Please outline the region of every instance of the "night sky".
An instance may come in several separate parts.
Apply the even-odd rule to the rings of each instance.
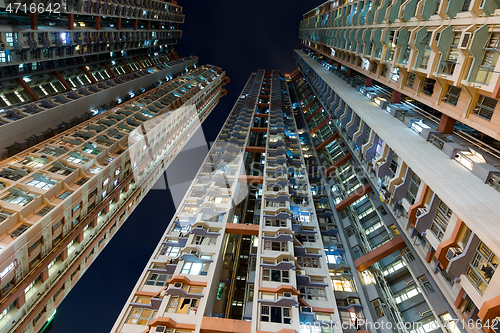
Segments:
[[[296,68],[292,55],[293,49],[300,48],[298,29],[302,14],[319,5],[325,1],[274,0],[232,1],[193,1],[179,0],[178,4],[184,7],[185,21],[180,27],[183,31],[183,37],[175,47],[179,56],[195,55],[200,58],[199,64],[211,64],[221,67],[231,79],[231,83],[225,86],[228,92],[205,122],[196,136],[198,140],[193,139],[168,169],[168,180],[175,179],[175,193],[177,197],[184,194],[202,163],[208,148],[202,145],[204,135],[208,142],[214,141],[251,72],[261,69],[270,70],[276,69],[288,74]],[[165,189],[163,178],[158,190],[150,191],[65,299],[57,311],[50,333],[69,333],[109,332],[176,209],[170,191]]]

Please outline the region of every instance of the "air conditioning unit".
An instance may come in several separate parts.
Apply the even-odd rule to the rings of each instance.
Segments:
[[[283,297],[290,297],[288,298],[292,297],[292,293],[290,292],[283,292]]]
[[[174,285],[175,288],[182,288],[183,287],[183,283],[179,282],[175,282]]]
[[[467,49],[469,45],[472,35],[472,33],[468,32],[466,32],[462,38],[459,44],[459,49]]]
[[[455,247],[453,248],[449,248],[447,252],[446,257],[449,260],[451,260],[456,256],[462,253],[462,252],[459,248]]]
[[[300,310],[300,312],[311,313],[312,313],[312,311],[311,307],[308,307],[302,306]]]

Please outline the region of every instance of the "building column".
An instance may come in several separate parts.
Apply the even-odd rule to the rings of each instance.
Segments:
[[[79,243],[83,242],[84,238],[84,233],[82,230],[78,235],[78,241]]]
[[[310,92],[300,101],[301,105],[306,99],[312,95],[312,91],[308,91]],[[305,111],[308,107],[309,106],[307,106],[303,108],[304,113]]]
[[[354,70],[351,68],[349,68],[349,72],[348,76],[350,77],[354,77]]]
[[[96,218],[92,219],[92,226],[94,229],[97,225],[98,217],[94,217]],[[108,208],[108,212],[106,212],[106,215],[109,211],[109,204],[105,207]]]
[[[341,63],[337,62],[337,68],[335,69],[340,70],[341,68]]]
[[[406,247],[406,243],[401,235],[399,235],[386,243],[378,247],[369,253],[362,256],[354,261],[354,264],[357,270],[361,272],[365,270],[373,264],[402,249]]]
[[[74,14],[68,14],[68,30],[74,30]]]
[[[117,18],[116,29],[117,30],[121,30],[121,20],[122,20],[121,18]]]
[[[132,73],[131,69],[130,69],[126,63],[123,58],[121,59],[120,59],[122,64],[123,64],[125,68],[128,73]]]
[[[25,91],[30,97],[33,101],[38,101],[39,99],[39,98],[36,94],[26,82],[21,78],[17,78],[17,82]]]
[[[451,134],[453,131],[456,120],[444,114],[441,115],[443,116],[441,116],[438,128],[438,131],[443,133],[444,134]]]
[[[57,70],[53,72],[56,77],[66,89],[67,91],[71,91],[72,90],[70,85],[68,83]]]
[[[81,69],[85,74],[92,84],[93,84],[97,83],[96,79],[93,76],[89,71],[87,68],[87,66],[82,66]]]
[[[105,206],[104,210],[105,214],[108,214],[110,210],[110,206],[109,203]]]
[[[69,248],[65,247],[62,252],[61,255],[61,260],[64,261],[68,258],[68,249]]]
[[[242,183],[253,184],[263,184],[263,176],[256,176],[240,175],[238,178],[238,182]]]
[[[352,157],[351,153],[348,153],[342,157],[331,166],[325,170],[325,176],[328,176],[333,172],[339,168],[352,158]]]
[[[125,192],[128,192],[129,190],[130,183],[127,183],[124,188],[125,188]]]
[[[431,246],[429,249],[425,259],[427,263],[430,263],[433,257],[434,257],[435,251],[433,247]]]
[[[115,202],[118,202],[120,200],[121,192],[118,192],[115,197]]]
[[[402,93],[396,90],[393,90],[392,92],[391,99],[391,103],[399,103],[401,99],[402,94],[400,94]]]
[[[372,85],[372,78],[368,77],[366,77],[365,82],[365,86],[367,87],[371,87]]]
[[[320,113],[323,109],[322,107],[319,107],[317,110],[308,116],[307,115],[306,121],[308,122],[315,116]],[[313,103],[317,100],[314,99],[310,104],[310,105],[315,104]]]
[[[42,283],[46,282],[47,281],[49,277],[49,272],[47,267],[44,271],[42,271],[41,275],[41,279]]]
[[[323,149],[329,144],[338,138],[339,138],[339,133],[337,132],[333,134],[328,138],[316,147],[316,151],[319,152]]]
[[[364,186],[358,189],[353,193],[336,205],[335,207],[338,212],[340,212],[346,208],[360,198],[366,194],[370,193],[372,190],[370,184],[365,184]]]
[[[96,30],[100,30],[101,24],[101,16],[96,16],[95,23],[95,28]]]
[[[144,69],[145,68],[141,62],[136,55],[134,58],[137,62],[141,68],[142,69]]]
[[[454,303],[454,305],[457,309],[461,309],[460,308],[464,299],[466,295],[465,290],[462,288],[461,288]]]
[[[38,15],[35,11],[35,13],[31,13],[30,11],[30,21],[31,29],[34,30],[38,30]]]
[[[266,151],[266,147],[247,146],[246,146],[245,149],[246,152],[257,153],[265,153]]]
[[[17,304],[16,305],[18,309],[21,309],[24,305],[26,302],[26,298],[25,293],[23,290],[22,292],[19,296],[16,301]]]
[[[310,132],[311,135],[313,135],[321,128],[325,125],[329,123],[328,122],[331,120],[328,118],[327,118],[324,120],[313,129]]]
[[[103,64],[107,71],[111,77],[116,78],[116,75],[115,75],[110,67],[107,62],[104,62]]]
[[[133,30],[137,30],[138,26],[138,19],[134,19],[133,22]]]

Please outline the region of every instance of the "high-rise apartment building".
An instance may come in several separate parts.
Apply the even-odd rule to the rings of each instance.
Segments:
[[[347,243],[346,260],[350,262],[354,280],[361,275],[360,284],[356,283],[363,316],[374,321],[421,324],[423,329],[416,332],[499,332],[500,292],[497,286],[500,249],[500,155],[498,105],[498,37],[496,13],[499,4],[487,2],[391,1],[375,1],[327,2],[305,14],[300,27],[300,36],[306,49],[294,53],[299,68],[291,78],[315,148],[315,153],[340,220]],[[414,332],[412,328],[392,331]]]
[[[300,322],[316,318],[332,322],[340,322],[329,270],[328,257],[321,238],[338,234],[328,197],[319,193],[320,186],[316,179],[311,180],[306,166],[312,152],[300,113],[297,126],[288,86],[292,82],[279,72],[259,71],[251,75],[219,135],[135,287],[113,328],[112,332],[291,332],[300,330]]]
[[[2,229],[0,241],[0,311],[1,332],[39,332],[50,319],[56,308],[150,189],[226,92],[222,87],[228,80],[221,68],[208,65],[190,68],[185,74],[185,61],[170,68],[180,66],[183,74],[157,87],[15,155],[0,162],[0,225]]]

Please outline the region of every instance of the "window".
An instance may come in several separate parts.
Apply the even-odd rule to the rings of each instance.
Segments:
[[[282,242],[272,241],[266,240],[264,243],[264,248],[265,250],[280,251],[284,252],[288,251],[288,243],[286,242]]]
[[[372,301],[371,300],[372,305],[374,308],[375,312],[377,316],[377,318],[380,318],[384,316],[384,311],[381,300],[380,299],[376,299]]]
[[[46,312],[46,308],[44,307],[37,315],[34,319],[33,321],[33,325],[37,325],[36,324],[45,313]]]
[[[200,275],[207,275],[209,268],[209,264],[205,263],[201,263],[185,262],[182,268],[181,273],[181,274]]]
[[[352,281],[346,279],[340,280],[332,279],[332,281],[333,287],[335,291],[340,291],[353,292],[356,290],[353,288],[354,284]]]
[[[72,192],[68,191],[63,192],[65,193],[60,194],[57,198],[61,199],[62,200],[63,200],[72,194]]]
[[[252,283],[253,284],[248,284],[247,293],[246,302],[253,302],[254,296],[254,284]]]
[[[72,213],[74,214],[79,208],[80,210],[80,207],[81,203],[80,203],[72,209]]]
[[[430,228],[433,233],[437,239],[441,241],[443,237],[447,227],[452,214],[452,212],[444,202],[440,200],[439,206],[438,207],[434,218]]]
[[[148,278],[146,282],[146,285],[157,286],[166,286],[167,282],[168,279],[172,277],[172,275],[170,274],[163,274],[151,273]]]
[[[498,266],[500,260],[482,241],[476,250],[476,252],[467,270],[466,274],[472,284],[478,289],[481,294],[485,294],[484,293],[495,271]]]
[[[53,231],[54,231],[62,225],[63,221],[63,219],[62,219],[59,221],[54,225],[53,226]]]
[[[326,295],[325,289],[324,288],[310,287],[301,287],[300,289],[299,287],[301,297],[304,299],[309,300],[316,300],[325,301],[327,300]]]
[[[44,216],[48,213],[53,209],[53,207],[47,206],[44,207],[40,210],[35,213],[36,215],[40,216]]]
[[[47,190],[53,187],[55,183],[52,180],[48,179],[42,179],[38,178],[38,179],[33,178],[33,179],[27,182],[26,185],[27,185],[39,188],[45,190]]]
[[[24,206],[33,200],[35,198],[31,195],[25,195],[17,193],[12,193],[3,198],[2,200],[12,203],[17,205]]]
[[[456,106],[462,89],[455,86],[449,85],[447,90],[446,95],[443,99],[444,101],[448,103]]]
[[[485,50],[481,64],[476,76],[475,82],[482,84],[488,85],[490,82],[496,65],[498,60],[500,47],[499,48],[500,37],[500,33],[496,32],[491,34],[489,40],[485,46]]]
[[[266,226],[279,227],[287,227],[286,220],[270,219],[266,219],[265,222]]]
[[[69,162],[77,164],[84,164],[88,162],[89,160],[88,158],[82,157],[76,154],[78,156],[69,156],[66,160]]]
[[[71,276],[71,280],[73,280],[74,277],[78,274],[80,270],[80,266],[79,266],[75,269],[76,270],[72,272]]]
[[[410,184],[406,195],[406,198],[410,204],[410,206],[414,204],[416,200],[416,196],[417,196],[421,181],[419,177],[414,173],[413,173],[410,180]]]
[[[217,237],[208,237],[196,235],[193,241],[193,244],[200,245],[215,245],[217,241]]]
[[[297,257],[297,264],[302,267],[319,268],[320,268],[320,262],[318,258],[306,257]]]
[[[60,234],[54,238],[53,242],[53,246],[55,246],[59,244],[62,239],[62,233],[58,233]]]
[[[6,33],[5,34],[6,38],[6,42],[8,46],[14,46],[14,33],[8,32]]]
[[[289,271],[287,270],[279,270],[263,269],[263,278],[262,276],[263,281],[268,281],[279,282],[288,283],[290,282],[289,275]]]
[[[110,178],[109,177],[107,178],[103,181],[103,186],[102,184],[103,188],[110,182]]]
[[[164,246],[164,247],[160,253],[160,255],[165,255],[171,257],[176,257],[179,255],[180,251],[180,247],[168,246]]]
[[[40,238],[32,244],[29,248],[29,254],[35,250],[41,243],[41,238]]]
[[[413,88],[416,76],[414,73],[409,73],[407,78],[406,85],[407,86],[411,88]]]
[[[156,316],[157,311],[147,309],[139,308],[134,308],[136,309],[132,309],[126,321],[127,324],[146,325]]]
[[[261,305],[261,321],[266,322],[270,322],[287,324],[291,324],[291,308],[279,307],[272,306],[266,305]]]
[[[198,310],[200,300],[198,299],[183,298],[176,296],[171,298],[166,308],[167,313],[171,313],[192,314],[196,314]]]
[[[403,268],[407,265],[401,260],[400,260],[383,267],[381,271],[382,271],[383,276],[386,276],[395,272],[402,268]]]
[[[498,100],[488,97],[482,95],[481,94],[479,98],[472,113],[491,121],[492,116],[497,105]]]
[[[399,304],[411,298],[420,294],[421,294],[421,292],[417,285],[413,285],[395,294],[394,297],[396,303]]]
[[[89,180],[85,178],[82,178],[78,180],[75,184],[79,186],[81,186],[87,182]]]

